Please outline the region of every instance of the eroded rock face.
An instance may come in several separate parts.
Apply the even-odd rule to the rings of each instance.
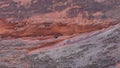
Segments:
[[[1,0],[0,3],[1,1],[0,6],[1,4],[0,11],[0,18],[4,18],[9,20],[16,21],[22,20],[26,18],[28,18],[32,16],[37,14],[41,15],[41,13],[44,17],[44,14],[52,13],[59,12],[57,13],[62,13],[62,11],[67,18],[71,18],[79,16],[79,14],[83,14],[85,16],[84,14],[87,12],[89,17],[92,18],[94,17],[95,18],[92,14],[98,12],[103,12],[104,15],[101,17],[107,17],[106,15],[106,12],[108,12],[113,9],[116,8],[119,8],[120,3],[119,0],[113,0],[115,1],[111,0],[99,1],[95,0],[89,1],[91,0],[76,0],[78,1],[72,0],[25,0],[27,1],[17,0],[18,1],[14,0]],[[118,10],[120,9],[116,9]]]
[[[119,4],[120,6],[120,1],[118,0],[23,0],[0,0],[0,68],[119,68],[120,66],[120,61],[119,57],[120,57],[119,53],[120,53],[119,47],[120,43],[120,25],[119,21],[120,17],[120,12],[119,14],[120,9]]]

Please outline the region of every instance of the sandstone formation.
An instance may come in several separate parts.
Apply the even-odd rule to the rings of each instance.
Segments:
[[[120,22],[120,0],[23,0],[0,0],[0,68],[120,68]]]

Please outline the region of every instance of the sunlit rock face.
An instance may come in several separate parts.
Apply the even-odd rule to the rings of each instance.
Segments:
[[[23,0],[0,0],[0,68],[119,68],[120,66],[120,54],[119,56],[120,50],[120,17],[120,0]]]

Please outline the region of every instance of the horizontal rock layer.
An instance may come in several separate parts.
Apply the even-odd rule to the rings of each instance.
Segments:
[[[119,14],[120,10],[119,4],[120,6],[120,1],[118,0],[23,0],[0,0],[0,68],[119,68],[120,66],[120,61],[119,57],[120,49],[119,45],[120,45],[120,13]]]

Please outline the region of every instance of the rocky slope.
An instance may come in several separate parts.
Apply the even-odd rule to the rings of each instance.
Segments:
[[[120,68],[120,58],[119,60],[120,54],[119,56],[120,48],[120,15],[120,0],[23,0],[0,0],[0,68]]]

